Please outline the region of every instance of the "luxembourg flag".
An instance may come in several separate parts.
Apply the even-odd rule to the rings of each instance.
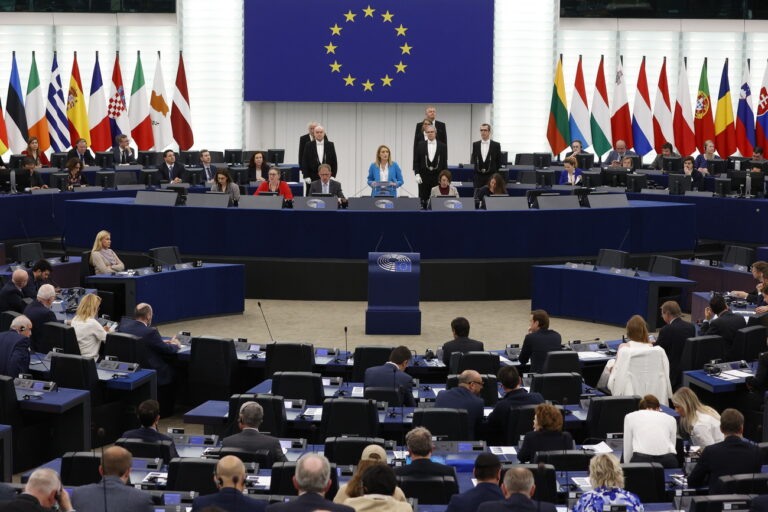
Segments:
[[[590,122],[590,115],[587,103],[586,93],[582,68],[582,57],[580,54],[577,68],[572,97],[571,108],[569,119],[570,131],[570,141],[579,140],[582,142],[582,148],[585,149],[591,145]]]
[[[654,138],[654,145],[656,153],[661,153],[663,144],[667,142],[673,143],[673,131],[671,105],[668,87],[666,68],[666,57],[664,57],[663,64],[659,75],[658,88],[656,95],[653,114]]]
[[[632,132],[635,152],[640,156],[644,156],[653,149],[653,119],[650,102],[645,67],[645,55],[641,63],[637,84],[637,90],[635,98],[632,121]]]
[[[752,156],[755,143],[755,129],[754,116],[752,106],[751,91],[749,85],[749,60],[743,72],[743,78],[739,98],[736,120],[736,138],[737,146],[742,156],[748,157]]]
[[[613,111],[611,117],[611,122],[612,142],[614,146],[618,140],[623,140],[626,144],[626,148],[629,149],[633,147],[633,137],[631,125],[631,118],[628,103],[625,84],[625,78],[623,72],[621,59],[617,67],[615,79],[615,85],[613,103]]]

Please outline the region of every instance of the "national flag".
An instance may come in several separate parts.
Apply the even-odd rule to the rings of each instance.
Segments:
[[[591,145],[590,120],[590,116],[587,101],[582,68],[582,58],[580,54],[575,78],[571,104],[571,109],[569,119],[570,138],[569,143],[579,139],[582,143],[582,148],[585,149]]]
[[[32,55],[32,62],[28,81],[27,94],[26,114],[29,137],[37,137],[39,145],[39,151],[44,152],[50,148],[50,142],[48,130],[48,123],[45,114],[45,108],[43,100],[43,95],[36,64],[35,53],[33,50]]]
[[[749,157],[753,156],[753,150],[756,143],[754,115],[752,107],[751,89],[749,85],[750,71],[749,60],[744,70],[737,111],[736,122],[736,140],[737,146],[742,156]]]
[[[145,82],[140,56],[140,52],[137,52],[137,61],[133,80],[130,105],[129,110],[129,117],[131,129],[131,135],[137,145],[139,150],[144,151],[150,150],[154,146],[154,142]]]
[[[150,115],[155,148],[158,151],[162,150],[172,143],[172,130],[170,120],[170,108],[168,98],[165,91],[164,82],[161,67],[159,51],[158,56],[152,90],[150,98]]]
[[[673,143],[672,113],[668,87],[666,68],[666,57],[664,57],[663,64],[660,72],[654,106],[653,119],[654,148],[657,153],[661,153],[663,144],[667,142]]]
[[[758,98],[755,135],[755,140],[756,146],[760,146],[764,148],[768,147],[768,66],[766,66]]]
[[[0,155],[6,153],[9,149],[8,135],[4,118],[2,111],[2,102],[0,99]]]
[[[562,54],[557,61],[556,70],[552,93],[550,112],[547,130],[547,136],[552,152],[557,155],[568,147],[570,139],[569,134],[568,114],[562,66]]]
[[[728,60],[726,57],[722,73],[718,97],[717,110],[715,118],[715,144],[718,152],[721,158],[727,158],[736,151],[736,140],[733,111],[730,90],[728,74]]]
[[[182,55],[180,52],[176,79],[174,95],[171,114],[171,120],[173,135],[181,150],[187,150],[193,146],[194,142],[193,132],[191,126],[191,111],[184,64]]]
[[[109,119],[111,134],[111,138],[114,142],[116,136],[122,134],[130,134],[130,123],[128,117],[128,110],[125,95],[125,91],[122,79],[119,61],[119,54],[116,53],[115,61],[113,69],[112,80],[109,98],[107,102],[107,114]]]
[[[27,146],[28,129],[25,111],[24,101],[15,55],[13,51],[12,63],[12,67],[7,95],[6,106],[6,126],[8,134],[9,149],[15,153],[21,153]]]
[[[642,60],[638,77],[632,120],[632,132],[635,152],[641,156],[645,155],[653,149],[653,118],[651,110],[649,93],[645,68],[645,55]]]
[[[78,139],[82,138],[86,140],[88,146],[91,146],[89,125],[85,102],[79,70],[77,62],[77,54],[75,51],[67,100],[67,116],[69,125],[70,143],[74,147]]]
[[[627,97],[625,83],[625,78],[623,72],[621,58],[616,72],[613,105],[613,109],[611,117],[612,142],[614,146],[618,140],[623,140],[626,144],[628,150],[634,146],[632,132],[631,117]]]
[[[691,106],[685,59],[680,67],[677,92],[673,120],[674,143],[678,150],[681,156],[689,156],[695,151],[696,147],[694,129],[693,115]]]
[[[612,148],[612,144],[610,114],[604,71],[604,58],[601,54],[601,58],[596,77],[596,81],[592,104],[592,109],[590,117],[590,124],[593,148],[596,154],[600,157]]]
[[[707,69],[707,58],[705,58],[702,68],[696,102],[694,126],[696,145],[700,153],[705,153],[704,143],[707,139],[714,141],[714,125],[711,104],[711,100],[708,86]]]
[[[46,116],[48,123],[49,138],[51,146],[54,152],[64,152],[70,145],[68,138],[68,124],[61,77],[57,61],[57,53],[54,52],[51,74],[51,79],[48,90],[48,101],[46,109]]]
[[[95,151],[107,151],[113,144],[107,111],[101,72],[98,56],[98,52],[96,52],[96,56],[90,90],[89,112],[89,116],[91,143],[91,148]]]

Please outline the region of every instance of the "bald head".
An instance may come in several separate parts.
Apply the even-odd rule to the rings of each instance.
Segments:
[[[243,488],[245,481],[245,466],[237,456],[229,455],[222,458],[218,463],[216,467],[216,476],[218,487],[228,487]]]
[[[100,471],[103,476],[116,476],[127,481],[132,465],[132,456],[129,451],[121,447],[113,446],[104,451],[102,462],[100,467]]]
[[[468,389],[473,393],[478,394],[482,390],[482,386],[483,380],[479,372],[469,369],[464,371],[459,375],[458,380],[459,385]]]
[[[25,270],[19,269],[13,272],[12,276],[12,280],[15,286],[19,288],[24,288],[27,284],[28,278],[28,274]]]

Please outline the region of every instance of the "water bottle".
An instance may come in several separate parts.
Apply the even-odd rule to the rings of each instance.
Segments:
[[[746,176],[745,193],[745,197],[751,195],[751,184],[752,180],[751,176],[751,172],[748,172]]]

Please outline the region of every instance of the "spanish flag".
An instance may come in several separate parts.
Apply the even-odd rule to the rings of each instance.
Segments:
[[[550,112],[547,130],[547,138],[551,147],[553,154],[557,155],[563,151],[568,147],[570,139],[569,132],[569,123],[564,81],[562,65],[562,53],[558,60],[553,88]]]
[[[89,123],[79,70],[76,51],[75,53],[67,98],[67,114],[70,136],[70,143],[74,147],[78,139],[82,138],[86,140],[89,147],[91,146]]]

